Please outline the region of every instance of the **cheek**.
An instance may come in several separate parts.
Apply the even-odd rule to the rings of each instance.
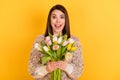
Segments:
[[[65,19],[64,19],[60,21],[63,22],[61,23],[65,24]]]
[[[65,27],[65,19],[62,23]]]
[[[52,27],[55,23],[55,20],[51,20],[50,24],[51,24]]]
[[[55,23],[57,21],[55,19],[51,19],[51,23]]]

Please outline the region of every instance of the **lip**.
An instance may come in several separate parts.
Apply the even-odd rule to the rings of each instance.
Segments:
[[[55,26],[54,24],[55,28],[61,28],[62,25],[60,24],[55,24]]]

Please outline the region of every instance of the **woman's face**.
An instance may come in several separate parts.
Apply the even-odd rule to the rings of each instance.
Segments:
[[[62,31],[65,25],[65,14],[59,10],[55,10],[53,11],[52,11],[50,19],[51,19],[51,23],[52,29],[54,34],[58,34],[63,32]]]

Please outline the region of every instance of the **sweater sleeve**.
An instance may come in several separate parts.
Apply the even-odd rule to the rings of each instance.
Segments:
[[[40,53],[42,52],[40,52],[36,49],[34,45],[37,43],[40,43],[40,40],[42,40],[44,36],[40,35],[42,36],[37,37],[33,44],[32,51],[31,49],[30,57],[28,65],[28,70],[31,76],[33,76],[35,78],[39,78],[39,79],[43,77],[48,73],[46,69],[46,66],[41,66],[41,59],[43,55]]]
[[[74,39],[76,42],[77,50],[74,52],[72,60],[71,60],[66,68],[66,72],[69,77],[73,80],[77,80],[81,75],[83,71],[84,66],[82,53],[81,46],[80,42],[78,38],[74,38]]]

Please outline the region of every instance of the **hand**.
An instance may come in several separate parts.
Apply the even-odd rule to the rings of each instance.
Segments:
[[[48,62],[47,65],[47,71],[50,72],[51,72],[58,68],[62,70],[66,70],[65,69],[67,65],[67,61],[60,61],[56,62]]]
[[[58,61],[58,66],[56,66],[62,70],[66,70],[65,69],[68,63],[66,62],[68,61]]]
[[[47,64],[46,68],[48,72],[51,72],[55,70],[56,68],[57,70],[56,62],[47,62]]]

